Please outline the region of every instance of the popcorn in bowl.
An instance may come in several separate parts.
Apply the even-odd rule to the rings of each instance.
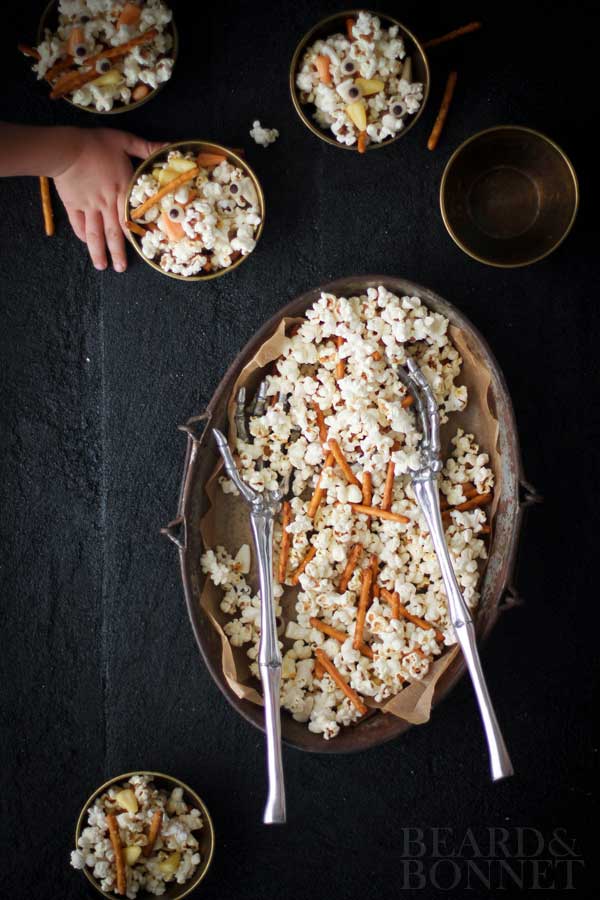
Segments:
[[[183,787],[176,786],[168,791],[158,787],[149,774],[132,774],[125,782],[112,784],[96,798],[87,810],[87,818],[81,825],[76,848],[71,854],[71,865],[91,875],[102,891],[126,896],[133,900],[141,890],[154,895],[162,895],[171,881],[182,886],[192,879],[201,865],[209,863],[200,853],[199,833],[206,825],[202,812],[185,801]]]
[[[173,53],[172,12],[162,0],[143,0],[137,3],[121,0],[58,0],[58,23],[54,31],[46,27],[44,40],[27,54],[36,58],[33,68],[39,79],[46,79],[51,85],[51,98],[67,97],[76,105],[103,113],[142,100],[171,77],[174,62]]]
[[[268,403],[262,415],[250,415],[247,441],[238,436],[233,447],[243,479],[258,491],[274,488],[289,474],[292,495],[284,504],[274,539],[276,616],[285,609],[281,704],[298,721],[326,739],[335,738],[341,728],[360,721],[370,703],[383,704],[426,676],[434,662],[455,642],[436,554],[412,489],[410,471],[419,464],[418,448],[421,437],[410,397],[397,376],[395,367],[413,356],[434,390],[442,420],[453,435],[439,482],[442,516],[455,573],[469,608],[478,606],[481,568],[487,557],[488,508],[493,498],[494,477],[487,454],[481,451],[475,436],[451,425],[452,415],[468,406],[467,389],[458,383],[463,359],[449,337],[447,318],[428,309],[417,296],[395,296],[381,286],[353,298],[324,293],[293,328],[266,378]],[[202,569],[222,592],[223,629],[236,653],[246,651],[253,677],[258,678],[257,655],[260,636],[260,603],[249,582],[249,547],[208,547],[202,558]],[[230,480],[219,478],[224,494],[236,492]]]
[[[128,201],[130,219],[127,226],[142,240],[139,245],[145,258],[156,262],[164,272],[183,277],[204,276],[226,270],[254,251],[263,219],[261,201],[253,179],[248,172],[219,152],[200,151],[196,153],[174,149],[167,152],[163,159],[153,161],[151,169],[143,165],[131,189]]]
[[[348,147],[356,146],[359,152],[364,152],[370,143],[378,144],[396,137],[406,126],[406,121],[420,109],[424,94],[424,85],[412,80],[412,62],[397,24],[385,28],[377,16],[362,10],[356,18],[346,19],[346,34],[337,33],[316,41],[306,49],[295,74],[295,81],[300,103],[314,106],[313,118],[320,128],[331,133],[337,142]]]

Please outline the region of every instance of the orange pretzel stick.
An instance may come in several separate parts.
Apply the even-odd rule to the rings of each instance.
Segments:
[[[74,59],[68,55],[65,59],[57,61],[46,73],[45,78],[49,82],[54,80],[59,75],[63,72],[71,68]]]
[[[338,353],[338,360],[336,365],[335,374],[336,379],[339,380],[344,377],[345,373],[345,363],[344,359],[340,358]],[[344,341],[342,337],[336,336],[335,341],[338,351]]]
[[[363,503],[368,506],[370,506],[372,502],[372,473],[369,471],[365,471],[363,474],[362,481]]]
[[[321,648],[315,649],[315,656],[332,679],[348,698],[361,715],[365,715],[369,710],[353,689],[349,686],[333,663]]]
[[[336,439],[330,438],[329,437],[328,442],[329,449],[333,454],[336,461],[340,467],[348,483],[356,485],[362,490],[362,486],[359,480],[352,470],[343,453]]]
[[[391,608],[391,618],[396,620],[400,620],[400,603],[399,596],[397,592],[393,592],[389,601]]]
[[[325,493],[325,489],[321,487],[323,476],[323,471],[322,471],[317,482],[315,489],[308,507],[307,514],[310,518],[314,518]],[[333,465],[334,458],[333,453],[330,452],[327,457],[324,466],[325,469]]]
[[[411,521],[408,517],[401,514],[386,510],[384,510],[374,507],[361,504],[350,504],[352,511],[357,514],[362,514],[400,523],[405,524],[409,523]]]
[[[450,507],[442,512],[442,518],[445,523],[451,521],[451,511],[465,511],[490,504],[494,496],[492,492],[488,492],[483,494],[478,494],[471,498],[456,506]]]
[[[345,567],[342,573],[338,586],[338,591],[341,595],[346,591],[363,549],[362,543],[355,543],[351,550]]]
[[[422,48],[431,48],[455,39],[459,37],[479,30],[482,26],[481,22],[476,21],[467,24],[439,37],[427,41],[422,44]]]
[[[150,857],[157,839],[161,830],[163,813],[160,809],[154,812],[148,835],[148,843],[143,848],[143,855],[146,857]]]
[[[163,197],[172,192],[198,175],[200,170],[197,166],[192,169],[182,173],[176,178],[166,184],[134,210],[130,213],[133,220],[140,218],[151,208],[157,204]]]
[[[309,621],[312,627],[332,637],[342,644],[348,639],[348,635],[341,631],[323,622],[315,617],[311,617]],[[358,648],[363,655],[373,659],[374,655],[372,649],[367,645],[361,642],[361,646]]]
[[[282,533],[279,558],[278,563],[278,580],[280,584],[284,584],[286,574],[291,542],[291,536],[286,527],[291,523],[291,505],[289,501],[285,501],[282,506]]]
[[[367,144],[367,135],[366,131],[361,131],[358,136],[357,143],[357,147],[358,153],[363,154],[366,152]]]
[[[23,43],[18,43],[17,48],[23,55],[27,56],[39,61],[40,57],[39,51],[35,48]]]
[[[392,502],[395,471],[395,463],[390,459],[388,464],[382,502],[381,506],[383,510],[389,510]]]
[[[370,567],[363,569],[362,576],[361,590],[357,612],[353,642],[354,649],[360,650],[360,647],[363,643],[363,633],[367,612],[371,597],[371,587],[373,576],[372,568]]]
[[[457,75],[457,71],[451,71],[448,77],[440,109],[427,144],[428,149],[432,151],[436,148],[442,131],[444,126],[456,85]]]
[[[393,612],[397,612],[398,616],[401,616],[421,628],[434,630],[437,642],[443,643],[444,639],[443,635],[434,625],[423,619],[409,612],[400,602],[398,596],[394,600],[394,595],[388,590],[382,587],[381,590],[382,595],[392,608]]]
[[[316,553],[317,549],[315,546],[311,545],[308,550],[305,556],[291,576],[290,575],[289,583],[293,585],[297,585],[301,575],[310,561],[312,560]]]
[[[377,580],[379,575],[379,560],[377,554],[372,554],[370,560],[370,564],[372,572],[372,594],[373,598],[378,598],[380,595],[380,587]]]
[[[325,674],[325,670],[321,662],[317,659],[315,659],[314,664],[313,674],[315,679],[321,680]]]
[[[463,493],[466,499],[470,499],[478,495],[478,490],[471,482],[467,482],[461,485]],[[446,495],[440,494],[440,506],[442,510],[450,508],[451,506],[448,501]]]
[[[324,419],[324,414],[317,402],[313,402],[311,405],[315,411],[316,415],[316,420],[319,431],[319,437],[321,442],[324,443],[327,441],[327,430]]]
[[[136,223],[131,220],[127,220],[125,224],[128,230],[137,235],[143,237],[146,233],[146,229],[142,226]]]
[[[401,403],[401,407],[406,409],[407,408],[408,408],[414,404],[414,399],[412,395],[408,394],[402,399]]]
[[[40,176],[39,181],[45,232],[46,236],[53,236],[55,232],[54,220],[49,181],[48,177],[44,176]]]
[[[110,839],[114,853],[116,872],[116,894],[125,895],[126,891],[126,874],[125,865],[119,830],[115,813],[110,813],[106,815],[106,820]]]
[[[150,30],[120,46],[104,50],[86,59],[81,69],[66,72],[54,85],[50,95],[50,99],[58,99],[78,89],[99,76],[94,64],[100,59],[116,59],[128,54],[133,47],[151,42],[158,34],[155,28]]]
[[[347,36],[349,41],[354,41],[354,37],[352,31],[353,26],[356,24],[355,19],[350,17],[345,20]]]

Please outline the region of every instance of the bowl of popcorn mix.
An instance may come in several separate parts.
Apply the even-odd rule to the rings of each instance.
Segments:
[[[178,779],[157,772],[139,771],[118,776],[105,783],[88,798],[79,816],[75,834],[75,848],[71,854],[71,866],[82,871],[91,884],[105,897],[125,896],[131,900],[138,897],[163,895],[171,900],[178,900],[194,890],[206,875],[213,856],[215,837],[212,821],[204,803],[192,789]]]
[[[423,49],[416,37],[403,25],[392,17],[365,10],[350,10],[324,19],[312,28],[300,41],[294,53],[290,69],[290,88],[293,104],[304,124],[316,135],[331,145],[363,153],[367,150],[388,145],[408,132],[419,119],[428,98],[430,77],[428,63]]]
[[[178,38],[170,7],[162,0],[51,0],[40,21],[37,48],[20,48],[35,60],[32,67],[38,78],[49,82],[51,99],[63,98],[80,109],[101,114],[119,113],[133,109],[151,99],[171,77],[177,53]]]
[[[218,277],[238,267],[254,250],[263,230],[265,207],[263,191],[255,174],[238,153],[217,144],[196,140],[171,144],[148,157],[134,173],[126,198],[125,217],[133,246],[146,263],[158,271],[173,278],[189,281],[202,281]]]

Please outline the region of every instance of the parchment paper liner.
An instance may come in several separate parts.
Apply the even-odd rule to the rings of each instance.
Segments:
[[[491,379],[487,369],[469,342],[468,334],[451,325],[448,331],[464,362],[458,382],[468,387],[469,400],[466,410],[451,414],[449,421],[442,429],[442,444],[449,453],[451,439],[460,426],[467,433],[473,433],[482,452],[487,452],[496,479],[493,504],[490,509],[490,522],[494,520],[500,489],[501,468],[497,443],[499,425],[488,403],[488,392]],[[209,510],[199,524],[206,549],[222,544],[233,556],[244,542],[252,548],[252,569],[247,579],[255,592],[257,587],[254,553],[247,507],[239,497],[223,493],[218,483],[221,468],[220,464],[207,482],[206,492],[210,502]],[[260,706],[263,702],[256,681],[251,674],[245,648],[233,648],[223,630],[228,618],[220,609],[221,591],[207,576],[199,601],[221,638],[223,672],[230,687],[236,695]],[[428,673],[420,682],[414,682],[384,704],[378,704],[366,697],[366,704],[397,716],[413,724],[421,724],[429,720],[435,685],[459,651],[458,645],[444,651],[432,664]],[[228,404],[229,434],[230,445],[235,440],[234,399],[240,386],[246,385],[250,397],[255,391],[266,367],[281,354],[287,328],[297,322],[303,322],[303,318],[285,318],[241,372],[235,384]],[[284,625],[293,616],[298,588],[287,587],[282,599]]]

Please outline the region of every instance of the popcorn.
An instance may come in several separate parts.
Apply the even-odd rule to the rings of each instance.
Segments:
[[[379,285],[356,297],[338,297],[323,293],[308,310],[296,334],[286,339],[273,374],[266,375],[268,404],[263,415],[250,417],[251,444],[238,439],[236,448],[243,478],[258,490],[276,486],[281,475],[292,474],[291,522],[286,529],[291,538],[287,577],[302,563],[310,547],[315,553],[300,576],[294,615],[287,621],[283,642],[281,705],[327,741],[360,717],[359,711],[329,677],[315,678],[313,652],[320,647],[330,658],[348,685],[357,693],[381,703],[400,692],[406,684],[423,679],[442,650],[455,642],[437,557],[412,489],[409,471],[419,465],[420,432],[413,409],[402,404],[406,394],[394,368],[410,355],[417,361],[433,389],[443,421],[467,404],[467,390],[456,385],[463,361],[448,337],[448,320],[428,309],[417,296],[398,297]],[[245,580],[249,550],[245,545],[233,556],[221,546],[204,552],[201,568],[222,591],[221,609],[227,618],[223,627],[234,647],[243,647],[255,677],[260,633],[260,603]],[[481,535],[487,512],[481,507],[465,511],[451,510],[445,534],[456,576],[470,608],[477,606],[480,563],[488,556]],[[450,506],[462,503],[467,484],[481,494],[493,490],[494,478],[487,454],[481,452],[473,436],[458,428],[440,478],[440,490]],[[348,481],[339,464],[324,468],[329,444],[321,440],[317,407],[331,439],[335,437],[352,473],[360,479],[367,470],[372,476],[372,506],[382,505],[388,464],[393,460],[395,471],[390,510],[408,518],[406,524],[354,513],[351,504],[362,502],[362,489]],[[384,598],[372,598],[361,639],[370,647],[371,657],[352,647],[363,571],[373,553],[378,559],[377,585],[396,595],[408,618],[392,619],[392,608]],[[342,593],[337,589],[354,545],[363,549]],[[309,515],[310,502],[318,479],[324,495],[315,517]],[[282,526],[275,524],[274,559],[278,561]],[[313,626],[311,618],[342,633],[338,638]],[[344,359],[344,376],[335,378],[337,359]],[[220,478],[223,491],[231,494],[231,481]],[[284,589],[275,583],[277,603]]]
[[[296,83],[302,103],[314,105],[313,117],[320,127],[333,133],[338,142],[348,146],[356,144],[360,133],[364,132],[367,142],[379,143],[394,137],[405,125],[406,117],[417,112],[423,99],[423,85],[401,77],[405,69],[406,51],[403,39],[398,36],[398,27],[383,28],[378,17],[368,12],[360,12],[352,28],[352,41],[347,35],[335,34],[324,40],[317,40],[305,53],[296,76]],[[329,59],[330,85],[322,81],[317,65],[320,56]]]
[[[249,134],[256,143],[266,148],[279,137],[279,133],[277,129],[272,129],[261,126],[260,120],[255,120]]]
[[[194,833],[204,827],[201,811],[189,807],[183,798],[183,790],[174,787],[170,795],[164,790],[157,788],[147,775],[131,776],[125,784],[113,787],[97,798],[88,810],[88,825],[82,830],[76,850],[71,852],[71,865],[77,869],[89,868],[104,891],[117,893],[116,869],[114,852],[108,834],[107,813],[116,814],[122,847],[143,849],[147,844],[149,827],[155,812],[162,811],[161,828],[150,856],[138,855],[134,865],[126,865],[126,896],[133,900],[141,889],[155,895],[162,895],[171,880],[183,884],[190,879],[202,861],[198,841]],[[139,806],[135,813],[123,812],[118,794],[133,790]],[[177,853],[179,861],[173,872],[164,871],[163,862]]]

